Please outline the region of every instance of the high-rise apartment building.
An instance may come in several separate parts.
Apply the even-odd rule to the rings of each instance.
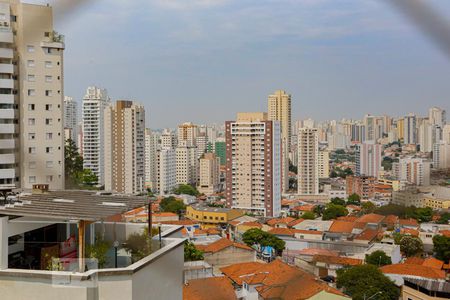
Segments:
[[[226,147],[226,197],[229,207],[244,209],[244,210],[269,217],[275,217],[279,215],[281,210],[281,129],[279,121],[269,121],[266,113],[239,113],[236,121],[227,121],[225,125]]]
[[[94,86],[88,87],[82,102],[82,119],[83,131],[82,139],[83,143],[82,147],[83,151],[83,167],[86,169],[90,169],[98,178],[98,184],[102,186],[105,182],[105,177],[104,170],[105,166],[104,155],[105,151],[104,146],[105,145],[104,140],[104,116],[106,108],[110,107],[111,103],[106,90]]]
[[[161,195],[170,194],[177,185],[176,178],[176,153],[174,148],[163,148],[158,151],[158,190]]]
[[[161,135],[161,148],[175,148],[177,145],[177,140],[175,134],[169,129],[165,129]]]
[[[104,143],[105,155],[105,190],[128,194],[136,194],[144,191],[145,177],[145,110],[143,106],[131,101],[119,100],[114,106],[110,106],[105,109],[104,121],[105,135]]]
[[[438,127],[443,128],[446,124],[446,111],[440,108],[436,107],[433,107],[429,109],[428,119],[429,117],[430,124],[440,126]]]
[[[199,162],[199,177],[198,192],[206,194],[212,194],[219,191],[220,177],[220,159],[213,153],[205,153]]]
[[[268,96],[268,119],[274,121],[279,121],[281,126],[282,152],[281,173],[282,171],[282,192],[286,192],[289,187],[289,179],[288,175],[289,167],[289,154],[291,146],[292,129],[291,116],[291,95],[282,90],[278,90],[273,94]]]
[[[197,147],[193,146],[189,141],[185,140],[179,143],[176,149],[176,178],[177,184],[188,184],[196,186],[198,181],[198,162]]]
[[[319,145],[317,128],[300,128],[298,134],[298,185],[297,183],[298,190],[298,194],[303,195],[319,195]]]
[[[1,125],[0,130],[0,188],[19,188],[30,189],[35,184],[48,184],[50,189],[57,190],[64,189],[64,141],[63,118],[63,67],[64,37],[54,31],[52,7],[48,6],[21,3],[17,1],[0,1],[0,59],[1,63],[0,102],[1,109],[0,118]]]
[[[178,132],[177,130],[178,136],[177,134],[178,139],[178,143],[188,142],[187,143],[187,145],[194,146],[196,145],[196,139],[198,135],[199,131],[198,130],[198,126],[190,122],[186,122],[178,126]]]
[[[224,138],[218,138],[215,143],[214,151],[217,157],[218,156],[220,159],[220,163],[223,167],[226,163],[226,143]]]
[[[404,144],[417,144],[417,117],[413,114],[409,114],[409,115],[404,117],[404,129],[403,127],[404,132],[403,134]]]
[[[434,143],[433,154],[433,168],[436,169],[446,169],[450,168],[450,144],[445,142],[446,141],[441,141],[435,144]]]
[[[318,157],[318,166],[319,178],[322,179],[329,178],[330,172],[330,164],[329,162],[330,158],[329,151],[327,150],[319,150]]]
[[[77,115],[78,117],[78,111],[77,102],[71,97],[65,96],[64,99],[64,128],[66,129],[70,129],[70,139],[76,143],[77,145],[77,138],[78,120]]]
[[[356,145],[355,155],[356,163],[356,172],[355,172],[357,176],[366,176],[373,177],[377,178],[379,174],[381,168],[382,158],[382,145],[371,142],[367,142]]]
[[[157,159],[158,151],[158,144],[159,136],[150,130],[151,129],[146,128],[145,131],[145,188],[149,188],[153,191],[157,189],[158,181],[157,174],[158,176],[158,157]]]
[[[198,133],[200,134],[196,137],[197,155],[198,159],[206,152],[207,148],[208,139],[205,131],[201,133]]]
[[[397,162],[393,163],[393,174],[395,179],[408,182],[409,183],[422,186],[422,184],[426,186],[430,184],[430,176],[431,162],[420,158],[402,158]]]
[[[404,140],[404,133],[405,121],[403,118],[399,118],[396,123],[397,135],[398,139],[402,141]]]

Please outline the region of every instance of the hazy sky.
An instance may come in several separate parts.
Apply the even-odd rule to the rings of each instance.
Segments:
[[[414,112],[425,116],[428,107],[435,105],[450,110],[450,60],[400,14],[381,0],[89,0],[72,14],[61,14],[57,5],[57,30],[66,35],[65,74],[65,93],[81,101],[87,86],[96,85],[107,88],[112,99],[133,99],[145,104],[148,125],[153,128],[173,127],[182,122],[211,123],[234,119],[237,111],[266,111],[267,95],[277,89],[284,89],[293,95],[292,110],[294,120],[309,117],[319,120],[349,118],[361,118],[365,113],[399,115]],[[450,19],[450,0],[428,0],[436,5],[443,15]]]

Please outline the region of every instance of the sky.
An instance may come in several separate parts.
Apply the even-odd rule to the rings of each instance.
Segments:
[[[421,32],[384,0],[94,0],[76,1],[78,7],[61,5],[75,0],[55,0],[56,30],[66,35],[65,70],[65,94],[81,101],[87,86],[96,85],[107,89],[112,100],[129,99],[143,103],[146,109],[147,125],[152,128],[174,127],[182,122],[191,121],[198,124],[217,123],[234,119],[238,111],[265,111],[267,107],[267,96],[279,88],[292,94],[292,108],[293,120],[311,118],[318,120],[350,118],[359,119],[367,113],[398,116],[413,112],[424,116],[430,106],[439,106],[450,111],[450,59]],[[450,0],[429,0],[445,17],[450,19]]]

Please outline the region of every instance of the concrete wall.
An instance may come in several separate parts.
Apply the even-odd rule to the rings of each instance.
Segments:
[[[204,260],[209,264],[216,268],[238,263],[248,262],[252,262],[256,261],[256,251],[251,250],[247,250],[231,246],[223,250],[215,253],[204,253]]]

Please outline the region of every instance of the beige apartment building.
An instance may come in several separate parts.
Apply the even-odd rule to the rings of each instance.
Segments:
[[[183,140],[185,141],[180,141],[176,150],[176,183],[179,185],[184,184],[188,184],[196,186],[198,181],[198,166],[197,151],[197,147],[193,146],[189,141]]]
[[[213,194],[219,190],[220,178],[220,158],[213,153],[205,153],[200,160],[199,164],[200,168],[199,173],[200,174],[199,179],[198,192],[206,194]]]
[[[178,142],[179,144],[185,142],[190,146],[195,146],[196,144],[196,139],[198,135],[198,126],[190,122],[186,122],[178,126],[178,132],[177,130],[178,136]]]
[[[330,166],[329,162],[330,158],[329,157],[329,151],[327,150],[320,150],[318,154],[318,166],[319,178],[324,179],[329,178],[330,172]]]
[[[63,119],[63,65],[64,37],[54,32],[52,8],[48,6],[26,4],[11,0],[7,1],[2,0],[0,4],[0,149],[0,188],[18,188],[31,189],[34,184],[48,184],[50,189],[55,190],[64,189],[64,142]]]
[[[257,214],[263,215],[269,217],[275,217],[280,214],[281,206],[281,129],[279,121],[274,121],[268,120],[266,113],[239,113],[236,121],[227,121],[225,125],[226,145],[226,197],[229,207],[242,209]]]
[[[300,128],[298,134],[298,195],[319,195],[319,156],[318,133],[316,128]]]
[[[282,154],[282,162],[281,166],[282,178],[282,191],[283,193],[287,191],[289,187],[289,179],[288,175],[289,169],[289,155],[291,147],[292,128],[291,117],[291,95],[282,90],[278,90],[273,94],[268,96],[268,119],[274,121],[279,121],[281,126]]]
[[[104,127],[105,139],[104,143],[105,155],[105,190],[119,193],[130,194],[136,194],[144,191],[145,179],[145,161],[144,157],[145,151],[145,110],[143,106],[132,101],[119,100],[116,104],[105,109],[104,122]]]

